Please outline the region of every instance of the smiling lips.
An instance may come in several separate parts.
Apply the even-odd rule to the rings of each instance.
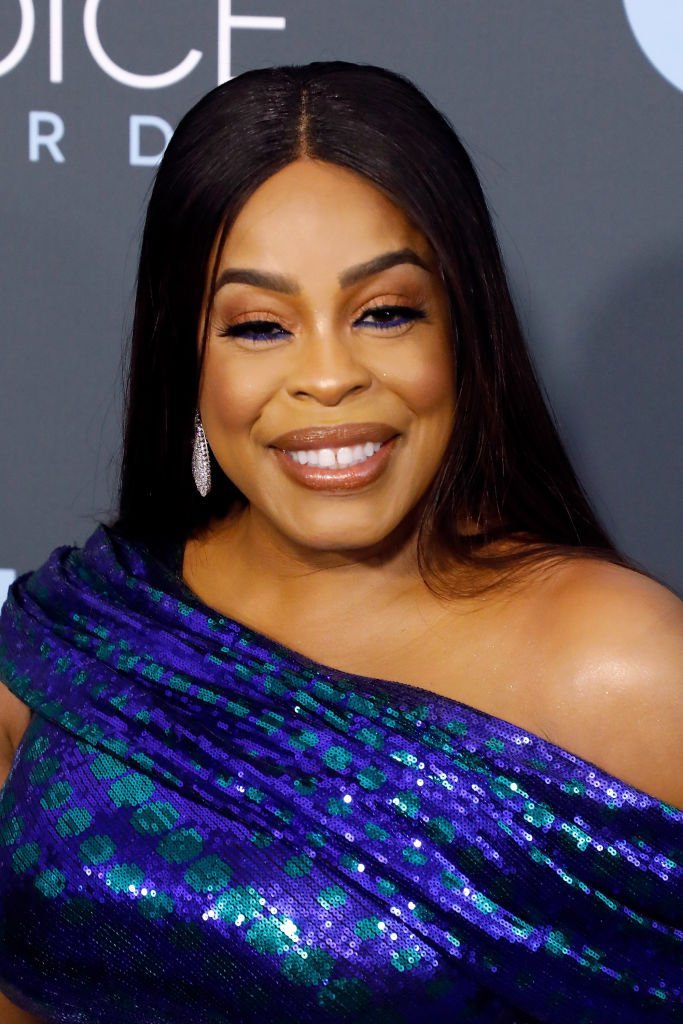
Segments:
[[[398,434],[395,428],[383,423],[350,423],[333,427],[312,427],[283,434],[272,441],[270,446],[288,475],[298,482],[317,490],[349,490],[367,485],[379,477],[384,469]]]

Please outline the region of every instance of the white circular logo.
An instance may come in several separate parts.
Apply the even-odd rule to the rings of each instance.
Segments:
[[[5,600],[10,586],[16,576],[15,570],[7,569],[0,569],[0,608]]]
[[[626,14],[632,30],[638,43],[646,56],[659,73],[673,85],[683,91],[683,0],[623,0]]]

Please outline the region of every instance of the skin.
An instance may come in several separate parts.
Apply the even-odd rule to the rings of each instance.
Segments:
[[[392,203],[354,174],[337,167],[308,160],[289,165],[256,192],[236,220],[220,259],[219,272],[240,267],[286,274],[297,290],[293,295],[233,282],[218,289],[210,309],[210,329],[200,397],[200,410],[209,442],[223,470],[250,500],[249,514],[242,521],[242,538],[257,554],[265,545],[313,566],[339,565],[389,552],[391,533],[403,523],[436,472],[451,431],[454,413],[451,352],[447,341],[447,305],[433,255],[424,239]],[[268,445],[286,430],[370,421],[386,422],[401,434],[388,468],[375,485],[352,493],[315,492],[287,479]],[[338,277],[382,254],[413,249],[429,269],[404,262],[343,287]],[[261,318],[285,329],[262,341],[222,335],[223,329]],[[424,317],[385,328],[368,309],[393,304],[418,308]],[[345,203],[351,204],[358,215],[347,219]]]
[[[0,1019],[5,1024],[42,1024],[40,1019],[17,1007],[12,1003],[0,992]]]
[[[287,276],[296,290],[287,294],[247,283],[227,283],[205,301],[209,328],[199,404],[208,439],[220,466],[248,499],[248,506],[186,545],[184,576],[206,603],[322,663],[344,671],[416,685],[482,709],[550,739],[630,783],[676,805],[683,804],[681,757],[683,730],[683,605],[668,589],[632,571],[586,559],[555,561],[514,591],[464,600],[439,601],[418,575],[412,515],[441,460],[454,414],[454,382],[444,288],[428,243],[402,211],[368,181],[343,168],[305,158],[291,164],[264,183],[245,204],[218,256],[218,282],[237,267]],[[281,433],[311,425],[385,420],[402,432],[384,475],[371,486],[349,495],[313,491],[285,475],[268,444]],[[419,254],[427,269],[408,264],[392,267],[347,287],[340,282],[348,268],[407,246]],[[365,315],[369,306],[395,303],[422,307],[427,316],[399,329],[381,334]],[[263,319],[276,322],[268,341],[252,342],[234,336],[234,324]]]
[[[484,710],[563,746],[635,787],[683,808],[683,603],[665,587],[630,570],[586,559],[556,560],[513,590],[469,599],[437,600],[417,573],[413,514],[441,461],[454,417],[454,382],[446,302],[438,269],[427,241],[403,213],[369,182],[339,167],[302,158],[266,181],[243,207],[219,256],[219,273],[244,268],[290,277],[296,290],[288,293],[233,280],[205,299],[209,327],[199,406],[209,442],[221,467],[248,499],[248,505],[186,544],[183,570],[186,581],[207,604],[324,664],[353,673],[415,685]],[[287,477],[270,444],[281,433],[307,427],[369,421],[388,422],[399,435],[384,472],[371,485],[351,492],[315,491]],[[29,720],[29,709],[0,684],[0,784]],[[380,255],[411,248],[425,266],[402,263],[343,286],[343,273]],[[426,315],[383,332],[369,306],[418,306]],[[252,342],[225,331],[255,319],[275,321],[270,340]],[[35,1022],[0,996],[1,1019],[21,1024]]]

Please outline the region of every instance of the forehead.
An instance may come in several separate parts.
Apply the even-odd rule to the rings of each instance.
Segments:
[[[245,203],[228,233],[219,261],[220,266],[272,266],[295,273],[297,265],[314,263],[340,269],[392,249],[411,247],[428,259],[431,249],[422,233],[396,204],[369,180],[354,172],[334,164],[305,158],[293,162],[266,180]]]

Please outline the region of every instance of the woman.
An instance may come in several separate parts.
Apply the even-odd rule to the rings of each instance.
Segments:
[[[613,1012],[620,1021],[670,1021],[681,1013],[683,786],[680,773],[683,612],[675,595],[627,566],[596,521],[546,412],[515,317],[486,205],[469,160],[447,122],[405,78],[376,68],[336,62],[250,72],[208,94],[181,122],[158,172],[142,241],[118,519],[78,549],[59,548],[43,568],[17,581],[3,613],[0,673],[27,719],[2,796],[0,985],[12,1003],[44,1020],[70,1022],[362,1021],[588,1022]]]

